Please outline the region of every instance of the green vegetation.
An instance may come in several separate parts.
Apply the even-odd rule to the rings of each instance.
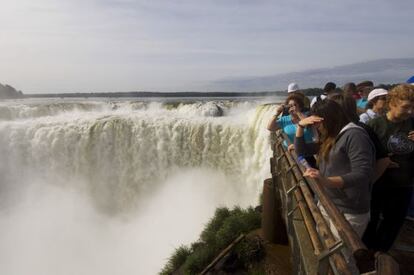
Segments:
[[[236,206],[232,211],[227,208],[217,208],[215,214],[201,234],[200,239],[189,247],[183,246],[176,249],[174,253],[170,258],[160,274],[171,274],[181,267],[182,274],[196,274],[200,272],[225,248],[241,234],[245,234],[260,227],[261,218],[259,213],[252,208],[242,209]],[[245,239],[236,246],[236,258],[246,266],[250,260],[257,260],[261,253],[254,253],[260,245],[256,242]]]

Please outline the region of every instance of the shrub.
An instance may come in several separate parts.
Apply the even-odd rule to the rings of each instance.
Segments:
[[[174,251],[173,255],[169,258],[166,265],[160,273],[160,274],[165,275],[170,274],[176,270],[185,262],[187,258],[191,253],[191,249],[187,247],[182,245]]]
[[[175,251],[160,274],[170,274],[183,265],[182,271],[186,274],[196,274],[200,272],[226,247],[241,234],[247,233],[260,227],[261,216],[251,207],[244,210],[237,206],[232,210],[223,207],[216,209],[214,217],[207,223],[205,228],[201,233],[199,241],[191,244],[190,248],[182,246]],[[242,257],[245,261],[249,255],[247,251]]]

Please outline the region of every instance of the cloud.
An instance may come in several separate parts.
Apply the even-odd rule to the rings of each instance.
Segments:
[[[0,47],[0,70],[1,80],[27,92],[138,90],[159,90],[170,91],[202,88],[200,84],[224,77],[251,75],[264,75],[387,57],[405,57],[413,55],[412,43],[414,38],[409,36],[414,8],[412,1],[405,0],[396,2],[381,0],[373,4],[367,1],[264,1],[196,1],[184,0],[166,1],[98,0],[70,1],[48,0],[31,1],[27,0],[8,1],[3,2],[0,12],[0,33],[2,40]]]

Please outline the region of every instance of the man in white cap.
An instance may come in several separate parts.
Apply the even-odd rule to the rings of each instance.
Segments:
[[[298,84],[294,83],[290,83],[288,86],[288,88],[287,92],[290,93],[294,92],[299,91],[299,87]]]
[[[360,121],[364,123],[366,123],[370,120],[376,117],[384,114],[386,110],[386,97],[388,93],[388,91],[384,89],[380,88],[376,88],[369,93],[367,100],[368,101],[366,107],[367,108],[366,112],[362,113],[360,116]]]
[[[310,101],[308,97],[304,95],[304,93],[300,91],[299,87],[297,83],[290,83],[288,86],[287,94],[293,93],[298,95],[302,97],[304,102],[304,111],[305,111],[309,110],[310,106]]]

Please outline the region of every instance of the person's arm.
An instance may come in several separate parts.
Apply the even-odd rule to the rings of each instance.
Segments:
[[[369,137],[373,144],[375,148],[376,157],[376,161],[374,169],[373,182],[375,182],[380,178],[387,168],[391,168],[390,169],[398,167],[398,164],[392,161],[391,160],[388,155],[386,150],[381,143],[376,133],[373,129],[372,127],[367,124],[360,123],[359,126],[361,126],[368,133]],[[370,122],[369,120],[368,123]]]
[[[361,130],[354,130],[350,129],[344,134],[343,138],[346,138],[345,143],[345,149],[349,159],[350,163],[350,172],[341,176],[343,180],[345,186],[351,186],[358,185],[364,183],[371,183],[374,171],[375,159],[375,149],[369,137],[366,133]]]
[[[342,188],[362,184],[368,184],[371,182],[371,178],[373,171],[373,163],[375,156],[375,150],[367,135],[360,134],[353,132],[347,138],[346,151],[350,160],[351,171],[348,173],[340,176],[322,177],[317,169],[309,168],[305,171],[304,176],[307,177],[313,178],[327,187],[332,188]]]
[[[328,188],[343,188],[344,186],[344,180],[339,176],[325,177],[321,176],[319,170],[313,168],[309,168],[304,172],[303,176],[315,179],[317,182],[327,187]]]
[[[284,106],[283,104],[278,107],[275,115],[273,115],[267,126],[267,128],[268,130],[273,132],[279,129],[280,129],[280,127],[277,122],[279,115],[283,112]]]
[[[384,157],[384,158],[377,159],[376,162],[374,169],[373,182],[375,182],[382,176],[386,169],[394,169],[399,167],[398,163],[394,162],[388,157]]]
[[[294,141],[295,149],[296,153],[299,155],[307,156],[316,154],[319,150],[319,144],[315,143],[306,143],[304,137],[304,132],[305,128],[311,126],[315,123],[320,123],[323,119],[319,117],[315,116],[311,116],[302,119],[298,122]]]

